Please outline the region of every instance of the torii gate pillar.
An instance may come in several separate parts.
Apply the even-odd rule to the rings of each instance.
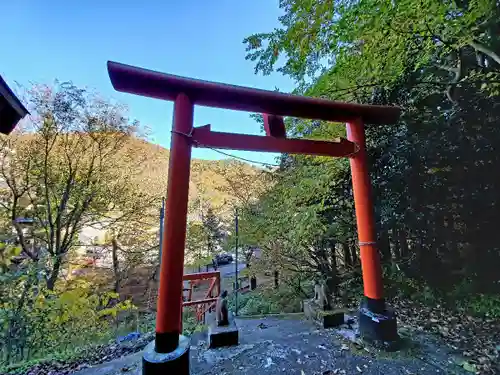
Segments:
[[[361,119],[347,123],[347,138],[358,146],[357,152],[350,156],[351,173],[357,225],[364,290],[364,299],[361,304],[359,315],[359,326],[362,337],[371,341],[384,342],[393,342],[398,338],[395,313],[387,308],[383,296],[383,284],[379,253],[377,248],[374,213],[374,209],[366,150],[365,133],[364,125]]]
[[[167,190],[166,213],[163,224],[164,232],[162,239],[163,254],[161,258],[157,311],[156,332],[155,341],[146,347],[143,358],[143,374],[151,375],[162,374],[189,374],[189,357],[190,341],[188,337],[182,335],[182,291],[184,264],[184,253],[186,233],[186,220],[188,208],[188,198],[192,142],[184,135],[191,133],[193,126],[193,118],[194,106],[189,97],[183,93],[179,93],[174,101],[174,109]]]

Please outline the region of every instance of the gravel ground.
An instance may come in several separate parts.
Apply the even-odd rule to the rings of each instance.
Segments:
[[[383,374],[388,375],[467,374],[457,366],[448,367],[446,362],[432,360],[432,353],[436,351],[436,346],[428,348],[419,340],[419,350],[415,349],[393,353],[381,353],[369,348],[357,348],[342,338],[336,330],[324,330],[303,319],[301,315],[291,315],[284,317],[266,317],[255,319],[237,319],[240,335],[240,345],[230,348],[206,350],[206,341],[203,335],[193,337],[191,349],[191,374],[200,375],[216,375],[233,374],[250,375],[261,374],[265,375],[288,374],[308,375],[315,374],[325,375],[338,374]],[[78,375],[112,375],[125,374],[140,375],[141,359],[140,352],[120,359],[74,373]]]

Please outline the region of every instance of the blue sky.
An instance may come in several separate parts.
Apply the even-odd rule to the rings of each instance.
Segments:
[[[50,83],[57,79],[90,88],[128,105],[131,116],[150,128],[152,141],[168,148],[170,144],[170,130],[172,118],[172,103],[115,92],[107,76],[106,61],[113,60],[169,73],[208,80],[273,90],[277,87],[282,91],[291,91],[294,83],[279,74],[264,77],[255,75],[252,62],[245,60],[243,38],[256,32],[270,31],[278,25],[278,0],[152,0],[148,1],[116,0],[59,1],[17,0],[1,2],[3,51],[7,51],[0,60],[0,73],[11,86],[16,81],[24,85],[30,82]],[[248,113],[208,108],[196,107],[195,125],[212,124],[213,130],[259,134],[260,126],[250,118]],[[255,160],[274,162],[274,154],[230,151],[234,154]],[[217,160],[224,157],[211,150],[194,149],[193,157]]]

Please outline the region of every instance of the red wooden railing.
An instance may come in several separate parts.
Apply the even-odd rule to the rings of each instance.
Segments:
[[[196,316],[198,321],[203,321],[206,313],[215,307],[217,299],[219,296],[221,291],[220,280],[220,271],[214,271],[212,272],[207,272],[188,274],[183,275],[183,281],[189,281],[189,284],[187,301],[183,301],[183,307],[196,306]],[[193,290],[194,286],[198,285],[203,280],[210,280],[210,284],[208,289],[205,294],[204,298],[199,300],[192,300]]]

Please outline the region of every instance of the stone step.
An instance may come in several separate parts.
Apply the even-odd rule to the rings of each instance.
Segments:
[[[238,345],[239,341],[239,332],[233,315],[230,311],[229,316],[229,325],[225,326],[218,326],[215,317],[215,313],[207,314],[206,321],[208,325],[208,340],[209,348],[215,348],[231,346]]]

